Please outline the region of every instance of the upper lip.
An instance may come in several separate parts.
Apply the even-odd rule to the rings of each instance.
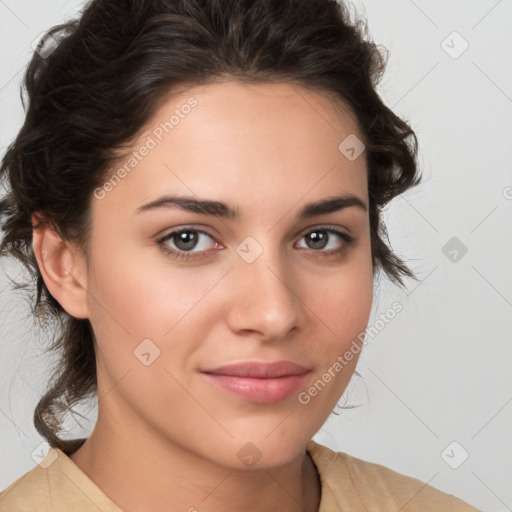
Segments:
[[[275,378],[292,375],[306,374],[308,369],[296,363],[290,361],[262,362],[247,361],[243,362],[228,364],[212,369],[202,371],[205,373],[254,378]]]

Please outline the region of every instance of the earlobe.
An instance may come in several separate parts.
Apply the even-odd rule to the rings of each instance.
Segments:
[[[44,223],[33,229],[32,248],[44,281],[50,293],[69,314],[76,318],[89,318],[89,313],[87,299],[87,280],[85,258],[82,252],[71,243],[62,239],[56,232]],[[34,227],[38,217],[35,213],[32,217],[32,223]]]

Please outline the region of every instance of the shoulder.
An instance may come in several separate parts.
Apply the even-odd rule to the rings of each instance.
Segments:
[[[311,440],[307,445],[307,449],[317,466],[322,484],[322,491],[326,496],[326,501],[331,501],[341,508],[347,507],[351,510],[372,511],[381,510],[385,511],[418,512],[434,511],[439,512],[479,512],[477,509],[453,495],[445,493],[428,484],[417,479],[397,472],[388,467],[351,456],[343,452],[336,452]],[[326,508],[324,512],[329,512],[331,508]]]
[[[0,493],[0,511],[5,512],[23,511],[28,510],[32,507],[36,507],[43,510],[49,490],[47,473],[39,464],[32,469],[21,476]]]
[[[39,464],[21,476],[0,493],[0,512],[32,512],[36,510],[40,512],[68,512],[72,510],[87,512],[91,511],[120,512],[119,508],[106,497],[102,492],[72,460],[60,450],[52,448]]]

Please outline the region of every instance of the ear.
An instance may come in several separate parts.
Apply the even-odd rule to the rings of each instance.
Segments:
[[[81,250],[71,243],[62,239],[56,232],[44,223],[37,227],[35,226],[40,217],[36,214],[32,214],[32,221],[33,228],[32,245],[37,262],[44,281],[50,293],[59,303],[67,313],[76,318],[89,318],[89,312],[87,298],[87,269],[85,256]]]

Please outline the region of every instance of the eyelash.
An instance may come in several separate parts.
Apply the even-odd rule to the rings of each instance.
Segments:
[[[156,240],[156,244],[167,254],[177,260],[202,259],[208,256],[208,251],[203,251],[196,253],[189,251],[179,251],[170,248],[165,242],[177,235],[184,232],[191,232],[204,234],[213,239],[212,235],[203,230],[195,228],[181,228],[171,232]],[[312,228],[301,236],[301,239],[312,232],[319,231],[326,232],[330,234],[338,235],[345,243],[339,248],[326,251],[310,249],[321,257],[326,257],[336,255],[342,255],[352,246],[355,241],[353,237],[343,232],[333,228],[328,227]]]

